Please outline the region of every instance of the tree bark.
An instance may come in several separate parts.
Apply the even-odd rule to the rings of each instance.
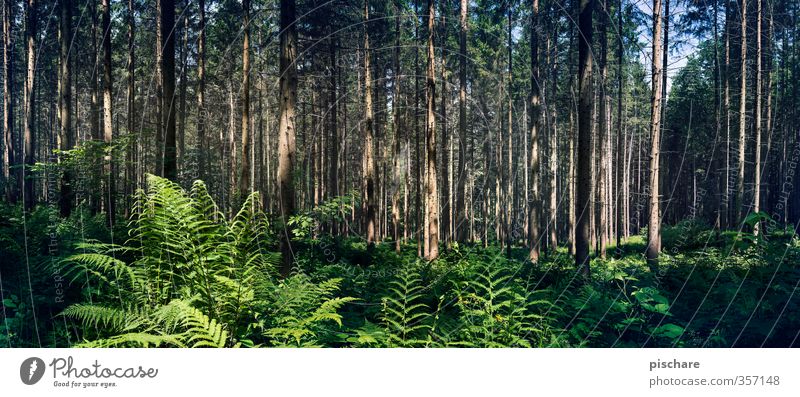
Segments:
[[[242,163],[241,174],[239,180],[239,195],[243,198],[249,193],[252,187],[251,172],[250,173],[251,162],[251,158],[250,115],[250,42],[250,0],[242,0],[243,16],[243,61],[242,72],[243,76],[242,81],[242,117],[241,121],[242,135]]]
[[[428,29],[427,52],[426,91],[426,138],[425,142],[427,154],[425,182],[426,194],[425,206],[426,210],[425,249],[424,257],[428,262],[437,258],[439,254],[439,219],[436,159],[436,124],[434,104],[435,96],[435,88],[434,65],[435,61],[434,44],[434,21],[435,17],[434,6],[434,0],[428,0]]]
[[[280,245],[282,258],[281,273],[284,277],[291,273],[293,266],[293,255],[291,244],[292,231],[288,224],[290,216],[294,214],[295,191],[293,177],[296,148],[295,113],[295,108],[297,93],[297,68],[296,64],[297,50],[297,31],[295,23],[295,0],[280,0],[280,7],[280,77],[279,81],[280,89],[280,113],[278,145],[279,153],[277,176],[277,181],[280,199],[280,212],[284,225],[284,229],[280,236]]]
[[[651,110],[651,126],[650,173],[649,190],[650,204],[648,220],[648,243],[646,251],[647,262],[652,267],[657,265],[661,244],[660,234],[659,167],[661,120],[662,70],[659,61],[661,57],[661,27],[662,23],[661,12],[661,0],[654,0],[653,7],[652,79]]]
[[[136,164],[138,163],[138,148],[141,143],[138,135],[135,131],[135,22],[135,12],[133,0],[128,0],[128,48],[127,71],[127,92],[126,96],[127,108],[127,132],[130,137],[136,136],[136,138],[127,149],[126,158],[126,178],[125,201],[126,199],[125,214],[126,218],[130,216],[131,200],[131,196],[134,191],[137,184]]]
[[[531,194],[529,206],[529,260],[534,263],[538,263],[540,251],[540,221],[541,201],[538,176],[540,168],[539,151],[539,132],[541,113],[540,106],[539,67],[538,60],[539,0],[533,0],[532,7],[532,21],[530,29],[531,38],[530,43],[531,71],[530,116],[531,129],[530,134],[530,172]]]
[[[753,212],[756,213],[760,211],[761,187],[761,163],[762,119],[762,56],[762,0],[756,0],[756,6],[757,10],[756,17],[756,68],[754,126],[755,133],[754,182]],[[759,234],[759,223],[754,224],[754,234]]]
[[[161,6],[160,21],[161,35],[163,39],[163,48],[161,56],[161,77],[163,90],[162,107],[162,114],[164,133],[164,177],[173,181],[177,181],[177,163],[175,101],[175,34],[174,30],[175,22],[175,0],[160,0]]]
[[[2,171],[5,184],[5,195],[10,203],[16,203],[18,195],[18,188],[21,182],[19,172],[11,172],[11,167],[16,166],[16,161],[17,157],[15,152],[14,115],[13,109],[14,97],[14,88],[13,84],[14,74],[14,44],[12,36],[14,19],[13,14],[13,6],[8,2],[3,2],[3,9],[3,113],[3,169]]]
[[[618,256],[621,255],[621,249],[623,230],[623,223],[627,222],[623,215],[623,202],[626,196],[623,191],[624,182],[623,179],[623,171],[625,166],[624,159],[624,151],[625,137],[623,134],[623,119],[622,106],[624,83],[623,75],[624,55],[622,28],[623,19],[622,15],[623,11],[623,0],[618,0],[617,30],[619,29],[617,36],[617,60],[618,64],[617,77],[617,138],[615,167],[616,191],[615,199],[616,237],[616,251]]]
[[[37,21],[37,0],[26,0],[26,12],[27,18],[25,35],[27,50],[27,73],[25,82],[24,101],[24,118],[23,155],[25,163],[22,176],[23,196],[24,207],[26,211],[30,211],[36,202],[34,180],[28,176],[35,164],[36,139],[35,128],[35,111],[36,107],[35,86],[36,49]]]
[[[747,82],[747,0],[741,0],[741,78],[739,112],[739,136],[737,166],[738,174],[736,198],[736,218],[737,226],[740,226],[744,220],[744,189],[745,167],[746,143],[746,104]]]
[[[448,11],[446,0],[440,3],[440,35],[441,59],[440,78],[442,86],[440,107],[442,123],[441,126],[441,139],[439,140],[441,148],[441,165],[439,171],[442,175],[441,200],[441,226],[442,238],[446,250],[449,246],[451,239],[451,215],[452,207],[450,203],[450,184],[448,168],[449,162],[449,150],[448,152],[449,139],[447,127],[447,98],[448,94],[447,89],[447,33],[446,16]]]
[[[606,83],[608,76],[608,48],[607,37],[608,15],[608,0],[602,0],[602,12],[600,12],[600,25],[598,29],[600,44],[600,57],[598,65],[600,69],[599,118],[597,149],[597,159],[596,176],[597,188],[596,194],[598,199],[596,206],[597,238],[597,255],[602,258],[606,258],[606,248],[608,224],[606,209],[608,202],[607,191],[606,164],[605,159],[607,155],[605,148],[605,143],[610,132],[609,98]]]
[[[399,1],[395,1],[395,45],[393,51],[393,96],[392,100],[393,116],[393,131],[392,154],[393,164],[392,187],[392,206],[391,204],[393,235],[395,250],[398,255],[401,251],[400,224],[400,210],[399,206],[401,178],[402,174],[402,167],[400,159],[400,147],[401,143],[400,128],[400,104],[399,100],[400,88],[400,13],[401,11]]]
[[[456,222],[455,227],[456,241],[463,242],[467,240],[467,227],[466,223],[467,213],[465,210],[466,192],[466,181],[467,177],[466,170],[467,132],[467,100],[466,96],[467,76],[467,56],[468,0],[460,0],[459,65],[459,157],[458,162],[456,204]]]
[[[198,113],[197,118],[198,160],[198,164],[199,170],[198,174],[201,180],[206,180],[206,130],[205,89],[205,45],[206,39],[205,24],[205,0],[198,0],[199,16],[198,26],[199,32],[197,61],[198,65],[197,80],[197,109]]]
[[[60,0],[59,42],[60,46],[59,69],[59,81],[58,85],[59,95],[59,118],[60,124],[59,135],[60,151],[71,150],[76,143],[71,125],[71,86],[70,51],[72,15],[72,7],[71,0]],[[60,216],[65,217],[70,216],[74,195],[72,188],[72,170],[64,169],[61,176],[59,201],[60,207]]]
[[[590,273],[589,263],[590,217],[591,187],[592,183],[591,166],[592,128],[591,124],[593,103],[592,84],[592,56],[591,52],[593,32],[592,22],[593,0],[580,0],[578,48],[579,56],[578,70],[579,88],[577,152],[577,177],[575,209],[576,218],[575,243],[575,252],[576,266],[586,279]]]
[[[374,123],[371,72],[369,34],[369,0],[364,0],[364,85],[365,95],[364,150],[363,156],[364,172],[364,184],[365,190],[363,194],[364,206],[364,224],[367,242],[368,247],[372,247],[376,241],[377,225],[377,205],[376,166],[374,156]]]
[[[106,200],[104,204],[107,218],[107,222],[110,227],[114,225],[116,210],[116,178],[114,162],[114,154],[111,146],[113,137],[113,132],[112,73],[112,67],[110,13],[110,0],[103,0],[102,5],[102,23],[103,39],[102,39],[104,55],[103,70],[103,138],[104,142],[107,146],[104,161],[104,180],[105,186],[104,193],[107,192]]]

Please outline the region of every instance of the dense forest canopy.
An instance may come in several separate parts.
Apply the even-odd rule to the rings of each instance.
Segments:
[[[389,0],[49,0],[19,0],[3,2],[3,120],[0,225],[0,289],[4,308],[1,341],[10,346],[114,345],[233,346],[319,345],[332,346],[793,346],[800,329],[797,294],[800,211],[800,111],[800,4],[790,0]]]

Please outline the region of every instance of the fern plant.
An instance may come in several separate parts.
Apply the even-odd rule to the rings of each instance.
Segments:
[[[408,266],[404,266],[401,270],[395,280],[391,281],[388,289],[391,294],[382,298],[382,311],[381,316],[387,340],[386,342],[389,347],[411,347],[426,345],[426,334],[432,327],[424,322],[430,317],[427,304],[422,303],[424,287],[418,274],[409,270]]]
[[[322,322],[331,322],[342,325],[337,310],[353,299],[333,297],[341,280],[330,280],[315,284],[299,273],[281,281],[274,272],[280,256],[270,251],[274,245],[266,215],[258,208],[258,193],[248,196],[239,212],[229,221],[219,211],[201,181],[195,182],[188,194],[172,181],[149,175],[147,189],[137,192],[130,225],[130,239],[122,246],[92,242],[79,245],[79,253],[68,257],[59,263],[62,272],[74,282],[87,282],[97,286],[86,298],[90,302],[70,306],[61,314],[82,324],[84,346],[163,346],[202,347],[286,345],[293,341],[298,345],[314,344]]]

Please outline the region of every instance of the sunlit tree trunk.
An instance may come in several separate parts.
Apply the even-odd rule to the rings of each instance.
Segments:
[[[36,43],[37,28],[36,24],[37,20],[37,4],[36,0],[26,0],[26,27],[25,34],[27,53],[27,73],[25,81],[24,100],[24,124],[23,149],[24,165],[22,179],[24,208],[27,212],[32,209],[36,201],[34,181],[28,174],[32,171],[32,168],[35,164],[36,137],[35,130],[35,112],[36,106],[35,89]]]
[[[428,0],[428,30],[427,51],[426,92],[426,135],[425,144],[427,153],[425,182],[426,196],[425,204],[426,212],[425,247],[425,259],[429,261],[436,259],[439,254],[439,219],[436,159],[436,124],[434,104],[435,96],[435,85],[434,66],[435,62],[434,43],[434,0]]]
[[[400,158],[401,135],[400,132],[400,104],[399,100],[400,88],[400,14],[401,10],[399,1],[395,1],[394,7],[395,11],[395,45],[393,51],[393,96],[392,100],[393,116],[393,128],[392,155],[393,163],[392,186],[392,205],[391,203],[393,235],[395,250],[399,255],[401,249],[400,226],[400,210],[399,205],[402,168]]]
[[[376,166],[374,156],[374,124],[373,105],[371,73],[369,31],[369,0],[364,0],[364,7],[364,93],[365,101],[364,146],[363,161],[364,167],[364,184],[365,190],[363,196],[365,206],[364,223],[367,241],[368,246],[372,246],[376,242],[377,226],[377,205],[378,193],[376,183]]]
[[[197,124],[198,164],[198,174],[201,180],[205,180],[206,176],[206,153],[207,149],[206,136],[205,82],[205,49],[206,43],[205,20],[205,0],[199,0],[198,5],[199,16],[198,25],[199,35],[198,39],[197,56]]]
[[[577,157],[577,176],[575,208],[576,223],[575,238],[575,251],[576,267],[587,279],[589,275],[590,210],[592,178],[591,169],[592,126],[591,126],[593,102],[592,81],[592,45],[593,29],[592,22],[593,0],[580,0],[580,9],[578,25],[579,32],[578,39],[579,60],[578,65],[579,93],[578,116]]]
[[[739,111],[739,136],[737,166],[738,174],[736,198],[736,220],[737,226],[740,226],[744,220],[744,188],[745,166],[746,144],[746,126],[747,62],[747,0],[741,0],[741,66],[741,79]]]
[[[467,176],[466,171],[467,131],[467,100],[466,96],[467,76],[467,58],[468,0],[460,0],[460,10],[459,53],[459,152],[457,178],[456,207],[456,221],[455,225],[456,241],[462,242],[466,241],[467,235],[467,227],[466,222],[467,213],[465,209],[466,193],[466,184]],[[473,214],[469,214],[471,218]]]
[[[242,57],[243,61],[242,72],[242,117],[241,121],[242,135],[242,142],[241,153],[242,163],[241,174],[239,178],[238,194],[243,198],[250,192],[252,186],[251,173],[251,155],[250,106],[250,20],[250,0],[242,0],[243,16],[243,53]]]
[[[646,253],[648,264],[652,266],[657,265],[661,246],[660,227],[659,163],[661,122],[662,69],[660,64],[661,54],[661,0],[653,0],[653,18],[652,72],[651,115],[650,137],[651,136],[649,189],[650,205],[648,219],[648,242]]]
[[[105,201],[104,205],[107,216],[107,222],[109,226],[113,226],[115,220],[116,208],[116,178],[114,162],[114,153],[111,146],[113,137],[113,106],[112,97],[113,81],[111,59],[112,59],[111,48],[110,2],[111,0],[103,0],[102,6],[103,58],[103,139],[108,148],[104,160],[104,193]]]
[[[293,178],[296,147],[295,114],[295,108],[297,93],[297,68],[296,64],[297,50],[297,33],[295,21],[295,0],[280,0],[280,40],[279,75],[280,95],[279,99],[280,113],[278,144],[279,157],[278,161],[277,180],[280,199],[280,213],[282,217],[284,227],[280,237],[280,244],[282,259],[282,264],[280,269],[282,276],[289,276],[293,267],[293,253],[290,243],[292,231],[288,224],[289,218],[294,212],[295,192]]]
[[[762,102],[763,98],[762,93],[762,0],[756,0],[756,60],[755,99],[754,124],[755,140],[754,188],[753,207],[753,212],[756,213],[760,211],[761,187],[761,165],[762,117]],[[754,224],[754,233],[759,234],[759,223]]]
[[[541,221],[540,217],[541,203],[539,184],[539,172],[540,168],[539,151],[539,132],[541,113],[540,105],[539,66],[538,58],[539,0],[533,0],[532,7],[532,22],[530,26],[530,32],[531,36],[530,45],[531,73],[530,112],[530,143],[531,147],[530,156],[530,172],[531,194],[529,206],[529,239],[528,243],[530,248],[528,257],[531,262],[538,263],[540,251],[540,239]]]

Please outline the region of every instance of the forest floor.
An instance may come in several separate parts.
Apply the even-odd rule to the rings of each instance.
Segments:
[[[112,234],[104,225],[104,217],[79,210],[69,219],[58,219],[53,208],[40,207],[23,219],[18,207],[0,206],[0,269],[3,309],[0,321],[0,346],[181,346],[478,347],[796,347],[800,330],[800,239],[785,231],[774,231],[767,236],[716,231],[689,221],[663,229],[664,252],[657,267],[649,268],[644,261],[644,237],[632,236],[619,248],[609,246],[607,259],[593,258],[588,281],[575,271],[574,259],[564,248],[544,253],[540,263],[528,262],[526,248],[514,247],[510,253],[494,244],[454,244],[432,263],[419,260],[415,244],[405,244],[398,255],[387,241],[369,250],[361,238],[336,236],[298,237],[294,245],[297,270],[287,278],[278,277],[275,233],[264,214],[244,211],[228,222],[211,216],[202,189],[187,193],[165,182],[151,195],[140,198],[141,215],[128,225],[118,225]]]

